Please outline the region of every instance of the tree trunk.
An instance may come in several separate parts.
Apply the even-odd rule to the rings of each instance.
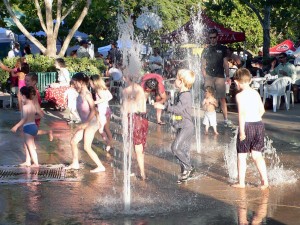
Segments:
[[[62,0],[57,0],[57,14],[55,26],[54,23],[52,14],[53,12],[53,0],[44,0],[45,6],[45,11],[46,13],[45,18],[45,22],[43,17],[42,12],[39,1],[35,0],[35,6],[37,10],[37,14],[42,28],[46,34],[47,40],[47,47],[43,46],[39,40],[37,40],[33,35],[32,36],[15,15],[9,2],[9,0],[3,0],[7,10],[12,18],[16,25],[20,30],[31,42],[37,46],[44,55],[52,57],[63,57],[66,51],[73,36],[82,23],[83,20],[87,14],[92,0],[86,0],[86,4],[81,13],[81,14],[72,28],[69,33],[64,42],[60,52],[57,55],[57,49],[56,45],[60,23],[75,9],[79,2],[80,1],[74,1],[72,5],[68,8],[66,12],[62,16]]]
[[[271,6],[265,6],[264,9],[263,29],[263,56],[265,57],[269,57],[270,39],[270,20]]]

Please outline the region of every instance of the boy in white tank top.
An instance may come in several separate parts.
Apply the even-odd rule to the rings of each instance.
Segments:
[[[233,187],[240,188],[245,188],[245,177],[247,165],[247,153],[251,153],[251,155],[259,172],[261,180],[261,189],[263,190],[268,188],[269,186],[268,182],[266,164],[262,154],[264,147],[264,134],[265,130],[264,125],[262,122],[262,116],[265,111],[261,98],[258,92],[250,87],[251,77],[249,70],[242,68],[243,69],[238,69],[234,76],[234,80],[240,92],[236,96],[236,100],[238,108],[239,126],[239,130],[237,140],[238,164],[238,183],[233,185]]]

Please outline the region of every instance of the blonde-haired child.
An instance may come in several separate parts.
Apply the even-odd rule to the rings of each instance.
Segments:
[[[177,74],[175,82],[175,86],[179,89],[179,93],[173,105],[168,101],[164,106],[159,103],[155,103],[153,107],[165,108],[167,111],[175,114],[177,119],[174,124],[174,126],[177,130],[176,136],[174,141],[171,147],[173,153],[178,160],[180,164],[181,168],[181,173],[177,183],[181,183],[188,180],[192,175],[196,169],[191,165],[190,154],[190,150],[191,142],[194,132],[194,125],[192,117],[192,96],[190,90],[195,80],[195,74],[193,71],[186,69],[180,69]]]
[[[106,151],[108,151],[111,149],[112,135],[110,129],[110,121],[111,111],[109,106],[109,102],[113,97],[111,93],[108,89],[104,81],[101,77],[100,75],[92,75],[90,78],[90,83],[91,87],[95,90],[96,97],[96,101],[94,102],[97,106],[98,110],[98,117],[97,115],[99,126],[99,131],[103,138],[106,142],[107,144]],[[105,132],[105,136],[104,134],[103,132]]]
[[[205,126],[205,134],[209,134],[208,133],[209,126],[212,126],[214,130],[215,135],[218,135],[217,128],[216,112],[215,110],[217,106],[218,108],[218,102],[215,98],[214,95],[214,91],[213,87],[209,86],[208,85],[205,89],[205,97],[202,103],[204,111],[205,111],[204,116],[203,123]]]

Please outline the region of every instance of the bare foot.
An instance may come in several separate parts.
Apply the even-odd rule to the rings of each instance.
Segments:
[[[64,169],[68,170],[73,169],[77,170],[80,169],[79,163],[73,163],[71,164],[67,167]]]
[[[29,167],[33,168],[37,168],[41,165],[37,164],[33,164]]]
[[[30,167],[31,165],[31,163],[29,162],[25,162],[18,165],[21,167]]]
[[[260,188],[261,190],[265,190],[270,188],[268,184],[264,185],[263,184]]]
[[[244,185],[238,183],[231,185],[231,186],[235,188],[240,188],[241,189],[245,188],[245,185]]]
[[[103,166],[99,166],[101,167],[98,167],[92,170],[90,170],[91,173],[95,173],[104,172],[105,171],[105,167]]]
[[[219,134],[216,130],[214,133],[215,135],[219,135]]]
[[[50,130],[48,135],[49,137],[49,141],[53,141],[53,132],[54,131]]]

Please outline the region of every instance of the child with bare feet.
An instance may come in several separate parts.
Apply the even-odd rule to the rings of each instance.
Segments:
[[[75,74],[72,78],[75,88],[79,94],[76,101],[76,105],[78,113],[82,123],[78,126],[71,140],[71,144],[72,152],[73,157],[72,162],[66,169],[79,169],[80,167],[79,163],[78,148],[78,144],[83,138],[84,144],[84,149],[97,166],[97,167],[89,172],[93,173],[104,172],[105,168],[101,162],[97,155],[92,148],[92,142],[94,138],[95,134],[99,128],[98,123],[96,117],[96,111],[94,101],[92,95],[88,89],[89,78],[85,73],[80,72]]]
[[[26,148],[26,153],[28,150],[29,158],[28,160],[27,157],[27,152],[26,155],[26,161],[23,163],[19,165],[23,166],[28,166],[37,167],[39,166],[35,143],[34,141],[34,137],[38,134],[38,128],[35,122],[35,117],[36,113],[42,117],[42,113],[40,109],[35,106],[33,99],[36,94],[35,89],[32,87],[27,87],[25,86],[20,89],[21,99],[23,104],[22,109],[22,119],[11,129],[12,133],[17,131],[19,127],[23,126],[24,140],[24,144]],[[33,164],[30,164],[32,160]]]
[[[206,136],[208,133],[209,126],[212,126],[214,131],[215,136],[216,135],[220,134],[217,131],[217,127],[216,112],[215,110],[218,105],[218,101],[215,99],[214,95],[214,91],[213,87],[209,86],[208,85],[205,89],[205,97],[202,103],[203,108],[205,112],[204,115],[203,123],[205,126],[205,132]]]
[[[104,142],[105,140],[107,145],[106,147],[106,151],[108,151],[111,149],[112,139],[112,135],[110,129],[110,121],[111,111],[109,107],[109,102],[113,97],[111,93],[108,89],[103,79],[98,75],[92,75],[90,78],[90,85],[95,91],[96,97],[96,101],[94,102],[97,106],[98,113],[97,116],[98,121],[99,125],[99,132],[103,138]]]
[[[146,144],[146,140],[148,131],[148,121],[146,111],[146,96],[143,89],[137,82],[137,78],[134,76],[130,76],[125,73],[123,77],[128,86],[124,89],[122,93],[123,99],[122,111],[124,132],[128,134],[126,138],[128,138],[132,135],[132,140],[125,140],[128,141],[132,141],[133,143],[139,168],[141,173],[137,177],[143,179],[141,180],[146,180],[144,165],[144,152]]]
[[[265,130],[264,125],[262,121],[262,116],[265,112],[263,104],[259,93],[250,87],[251,77],[249,70],[243,68],[237,70],[234,76],[234,80],[240,92],[236,96],[236,100],[238,108],[239,130],[237,140],[238,164],[238,183],[233,185],[233,187],[238,188],[245,188],[245,179],[247,164],[247,154],[251,153],[252,158],[254,161],[260,175],[261,183],[261,189],[263,190],[268,188],[269,186],[268,182],[266,164],[262,154],[264,147],[264,142]]]

